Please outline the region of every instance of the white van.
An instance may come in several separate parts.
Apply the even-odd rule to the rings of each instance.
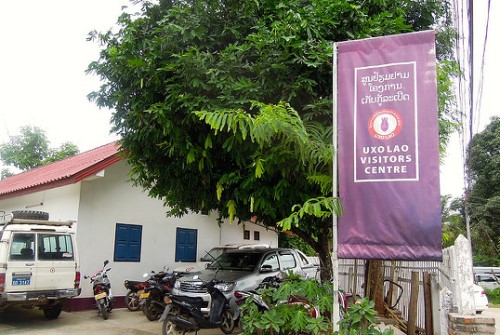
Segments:
[[[48,221],[48,213],[39,211],[15,211],[11,213],[0,212],[0,310],[13,305],[21,305],[25,307],[37,307],[43,310],[45,317],[50,319],[57,318],[61,312],[65,300],[79,295],[81,291],[79,265],[75,233],[72,227],[73,221]]]

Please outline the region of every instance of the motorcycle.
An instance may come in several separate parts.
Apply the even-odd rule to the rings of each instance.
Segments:
[[[84,278],[86,279],[90,278],[90,282],[93,286],[93,291],[97,306],[98,310],[98,315],[101,314],[104,320],[108,319],[108,313],[112,311],[113,305],[113,299],[111,291],[111,284],[107,274],[112,268],[106,268],[106,266],[109,262],[107,259],[104,263],[103,268],[99,270],[96,274],[91,276],[85,275]]]
[[[143,305],[141,302],[149,296],[149,294],[145,294],[145,288],[157,283],[158,283],[165,274],[163,271],[158,273],[151,271],[148,275],[148,273],[143,274],[144,278],[150,277],[142,281],[126,280],[124,281],[124,285],[127,290],[125,297],[125,304],[128,310],[133,311],[137,311],[141,309]]]
[[[226,334],[232,333],[235,323],[228,300],[218,287],[227,284],[217,279],[213,279],[203,285],[207,290],[210,295],[211,304],[209,313],[206,315],[200,310],[204,304],[202,297],[193,297],[173,295],[166,295],[164,299],[166,304],[165,308],[159,322],[163,321],[162,330],[163,335],[182,335],[188,332],[197,332],[201,329],[219,328]]]
[[[140,296],[144,291],[145,287],[148,285],[148,281],[141,281],[125,280],[124,283],[125,288],[128,290],[125,296],[125,302],[126,306],[129,311],[138,311],[140,308]]]
[[[158,274],[153,274],[148,281],[148,285],[144,288],[144,292],[140,296],[140,302],[143,312],[149,321],[154,321],[159,319],[165,308],[164,296],[170,293],[175,283],[177,276],[174,272],[167,273],[163,272]]]

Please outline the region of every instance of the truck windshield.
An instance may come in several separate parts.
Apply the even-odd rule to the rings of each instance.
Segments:
[[[261,257],[261,254],[257,253],[232,252],[230,253],[224,253],[208,266],[209,269],[230,270],[248,271],[252,271],[256,268]]]
[[[207,262],[211,262],[221,255],[224,251],[224,250],[225,249],[216,247],[214,248],[213,248],[205,254],[206,255],[201,258],[201,261]]]

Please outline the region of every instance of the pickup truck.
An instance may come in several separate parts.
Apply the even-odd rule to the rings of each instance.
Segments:
[[[309,258],[300,251],[295,249],[281,248],[259,248],[255,249],[239,249],[229,250],[222,254],[204,269],[194,274],[188,274],[178,279],[175,284],[172,294],[196,297],[202,297],[206,303],[201,310],[205,313],[208,313],[210,304],[210,297],[202,283],[207,282],[214,278],[221,280],[227,283],[224,288],[223,293],[229,299],[231,308],[234,312],[237,308],[233,294],[235,290],[249,290],[254,289],[261,283],[264,278],[276,275],[282,272],[292,272],[299,275],[303,278],[319,278],[318,265],[310,262]]]

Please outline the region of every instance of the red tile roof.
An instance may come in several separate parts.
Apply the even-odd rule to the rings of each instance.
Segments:
[[[118,155],[119,147],[115,141],[92,150],[78,154],[74,156],[27,171],[21,173],[5,179],[0,180],[0,200],[41,191],[76,183],[112,165],[121,159]]]

